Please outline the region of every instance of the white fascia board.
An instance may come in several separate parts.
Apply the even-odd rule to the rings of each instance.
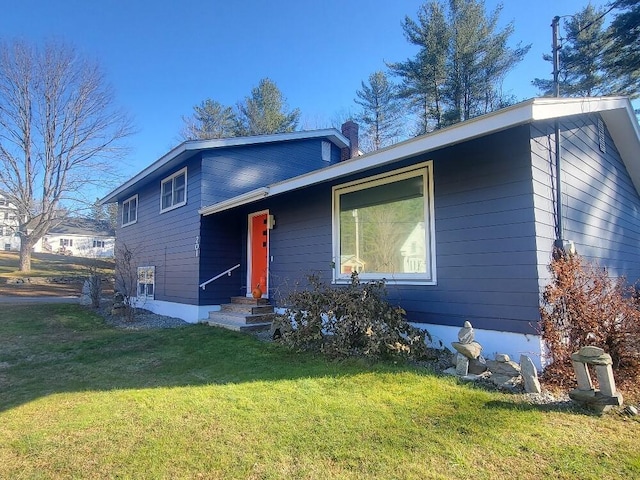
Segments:
[[[624,97],[599,97],[597,98],[536,98],[412,139],[385,148],[363,156],[350,159],[324,168],[267,186],[253,192],[266,191],[264,195],[253,198],[244,195],[230,199],[223,203],[231,208],[264,198],[347,176],[443,148],[538,120],[547,120],[585,113],[597,112],[602,115],[622,156],[632,176],[637,189],[640,184],[640,133],[630,101]],[[222,203],[203,208],[200,212],[206,215],[222,210],[214,208]]]
[[[627,105],[631,106],[629,100],[624,97],[585,97],[583,98],[537,98],[533,100],[532,107],[532,120],[545,120],[565,117],[578,114],[595,113],[618,109],[625,109]]]
[[[248,145],[290,141],[295,140],[319,138],[326,137],[341,149],[349,146],[349,140],[337,130],[333,128],[318,130],[300,131],[285,133],[223,138],[221,139],[187,141],[190,150],[201,150],[213,148],[240,146]]]
[[[105,204],[115,202],[119,194],[125,191],[146,177],[162,167],[171,161],[177,158],[190,150],[189,145],[190,142],[184,142],[171,150],[166,154],[123,184],[115,189],[99,200],[99,204]]]
[[[604,121],[625,166],[638,193],[640,193],[640,128],[630,100],[626,97],[592,97],[588,98],[541,98],[534,101],[533,120],[546,120],[587,113],[598,113]]]
[[[347,138],[334,128],[304,131],[276,134],[206,140],[195,140],[183,142],[119,187],[108,194],[100,200],[101,204],[110,203],[116,200],[117,196],[168,163],[185,154],[192,154],[203,150],[230,147],[262,144],[269,143],[319,138],[326,138],[339,148],[346,148],[351,144]]]
[[[270,191],[268,187],[262,187],[229,199],[203,208],[199,210],[199,214],[204,216],[216,213],[259,200],[269,196]]]
[[[629,145],[629,138],[635,146],[640,139],[640,135],[637,131],[637,123],[629,100],[623,97],[575,99],[534,99],[454,125],[444,129],[396,144],[364,156],[355,158],[312,172],[270,186],[270,196],[314,184],[360,172],[368,169],[386,165],[409,157],[418,155],[477,138],[538,120],[551,119],[589,112],[617,112],[616,117],[627,126],[627,130],[618,129],[625,140],[615,144]],[[635,126],[636,134],[629,129],[629,125]]]
[[[531,121],[532,110],[529,101],[504,110],[466,121],[444,129],[396,144],[361,157],[353,158],[317,171],[312,172],[269,186],[270,195],[273,195],[353,174],[373,168],[383,166],[414,156],[473,139]]]

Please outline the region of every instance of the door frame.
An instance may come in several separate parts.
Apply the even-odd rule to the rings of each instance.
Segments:
[[[254,217],[259,216],[266,215],[267,221],[265,228],[267,233],[266,242],[266,267],[265,278],[266,284],[263,290],[263,298],[269,298],[269,288],[270,240],[270,230],[268,226],[269,210],[266,209],[251,213],[248,215],[247,246],[247,289],[246,296],[251,298],[253,289],[252,280],[252,254],[253,223],[252,222]]]

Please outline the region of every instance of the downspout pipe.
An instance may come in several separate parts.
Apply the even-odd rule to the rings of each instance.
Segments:
[[[562,190],[561,173],[562,169],[561,154],[561,144],[560,125],[557,118],[554,123],[555,164],[556,216],[556,238],[554,246],[564,252],[564,240],[562,198]],[[559,16],[555,16],[552,21],[553,53],[553,75],[554,97],[558,98],[560,96],[559,79],[559,53],[560,49],[559,40]]]

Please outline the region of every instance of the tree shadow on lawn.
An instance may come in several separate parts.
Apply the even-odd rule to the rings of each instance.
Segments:
[[[371,371],[396,372],[410,370],[409,366],[380,363],[373,366],[359,360],[331,361],[314,355],[297,353],[276,344],[261,341],[253,336],[199,324],[173,328],[138,330],[120,329],[108,326],[102,317],[80,306],[71,304],[3,305],[0,318],[0,412],[54,393],[164,387],[180,387],[265,381],[276,381],[315,377],[343,377]]]
[[[394,373],[407,372],[431,376],[436,374],[427,368],[388,362],[372,363],[361,360],[332,361],[320,356],[295,352],[279,345],[258,340],[254,336],[198,324],[174,328],[133,330],[110,327],[101,316],[78,305],[69,304],[5,305],[0,313],[0,412],[54,393],[171,387],[180,387],[278,381],[325,377],[338,378],[370,372]],[[572,411],[566,404],[533,405],[514,399],[514,403],[489,400],[486,407],[548,411]]]

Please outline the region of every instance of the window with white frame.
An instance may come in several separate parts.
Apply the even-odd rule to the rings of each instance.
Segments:
[[[73,239],[61,238],[59,242],[60,243],[60,247],[72,247],[73,245]]]
[[[138,195],[134,195],[128,199],[123,202],[122,209],[122,227],[135,223],[137,220]]]
[[[138,298],[154,299],[155,281],[155,267],[151,266],[147,266],[145,267],[138,267],[137,272],[137,294]]]
[[[162,181],[161,186],[161,212],[173,209],[186,204],[186,197],[187,193],[186,182],[187,171],[186,167]]]
[[[94,239],[93,242],[93,248],[104,248],[105,246],[105,241],[103,240],[98,240]]]
[[[422,164],[333,187],[333,253],[335,261],[335,280],[348,281],[353,272],[357,272],[362,280],[385,279],[390,282],[413,284],[435,284],[432,172],[432,162]]]

